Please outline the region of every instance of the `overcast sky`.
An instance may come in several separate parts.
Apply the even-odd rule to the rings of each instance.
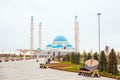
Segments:
[[[76,14],[78,16],[80,36],[79,35],[80,41],[80,50],[90,50],[97,51],[98,49],[98,18],[97,14],[98,12],[102,13],[101,18],[101,49],[103,50],[107,44],[111,48],[113,48],[120,51],[120,0],[0,0],[0,52],[3,48],[6,51],[14,51],[17,49],[21,48],[25,48],[29,49],[30,47],[30,20],[31,16],[34,16],[34,48],[36,49],[38,46],[38,28],[39,22],[42,22],[42,49],[45,49],[46,45],[52,42],[56,36],[61,35],[65,36],[70,43],[74,46],[74,18]]]

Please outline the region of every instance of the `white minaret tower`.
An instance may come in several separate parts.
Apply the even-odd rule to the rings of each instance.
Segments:
[[[33,20],[33,16],[31,16],[31,20],[30,25],[31,25],[30,32],[30,50],[33,50],[34,48],[34,33],[33,35],[34,31],[34,25],[33,27],[34,23]],[[32,52],[31,51],[31,53],[32,53]]]
[[[38,44],[39,42],[38,47],[41,48],[41,40],[42,42],[41,37],[41,21],[39,24],[39,28],[38,39],[39,37]]]
[[[75,53],[78,53],[79,51],[79,22],[77,20],[77,16],[75,16],[75,23],[74,21],[75,27]]]

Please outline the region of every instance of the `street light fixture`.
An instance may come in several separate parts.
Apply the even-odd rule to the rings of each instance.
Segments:
[[[100,55],[100,17],[101,13],[97,13],[98,17],[98,43],[99,53],[99,57]]]

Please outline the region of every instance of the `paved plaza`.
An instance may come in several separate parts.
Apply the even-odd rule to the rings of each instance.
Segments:
[[[14,61],[4,62],[0,63],[0,80],[112,80],[114,79],[105,78],[107,77],[95,78],[85,77],[78,75],[78,73],[69,72],[57,70],[49,69],[50,68],[46,69],[40,69],[39,67],[39,63],[38,63],[34,60],[25,60],[23,61]],[[40,60],[42,61],[41,58]]]

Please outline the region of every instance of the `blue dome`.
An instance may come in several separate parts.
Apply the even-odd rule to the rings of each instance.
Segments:
[[[54,42],[59,41],[67,41],[67,39],[63,36],[57,36],[54,40]]]
[[[47,47],[52,47],[52,45],[50,44],[48,44]]]
[[[52,46],[52,48],[58,48],[58,46]]]
[[[63,46],[60,44],[57,45],[58,48],[62,48]]]
[[[75,50],[75,48],[72,49]]]
[[[67,44],[67,47],[72,47],[72,45],[71,44]]]
[[[37,48],[36,50],[41,50],[41,48]]]

